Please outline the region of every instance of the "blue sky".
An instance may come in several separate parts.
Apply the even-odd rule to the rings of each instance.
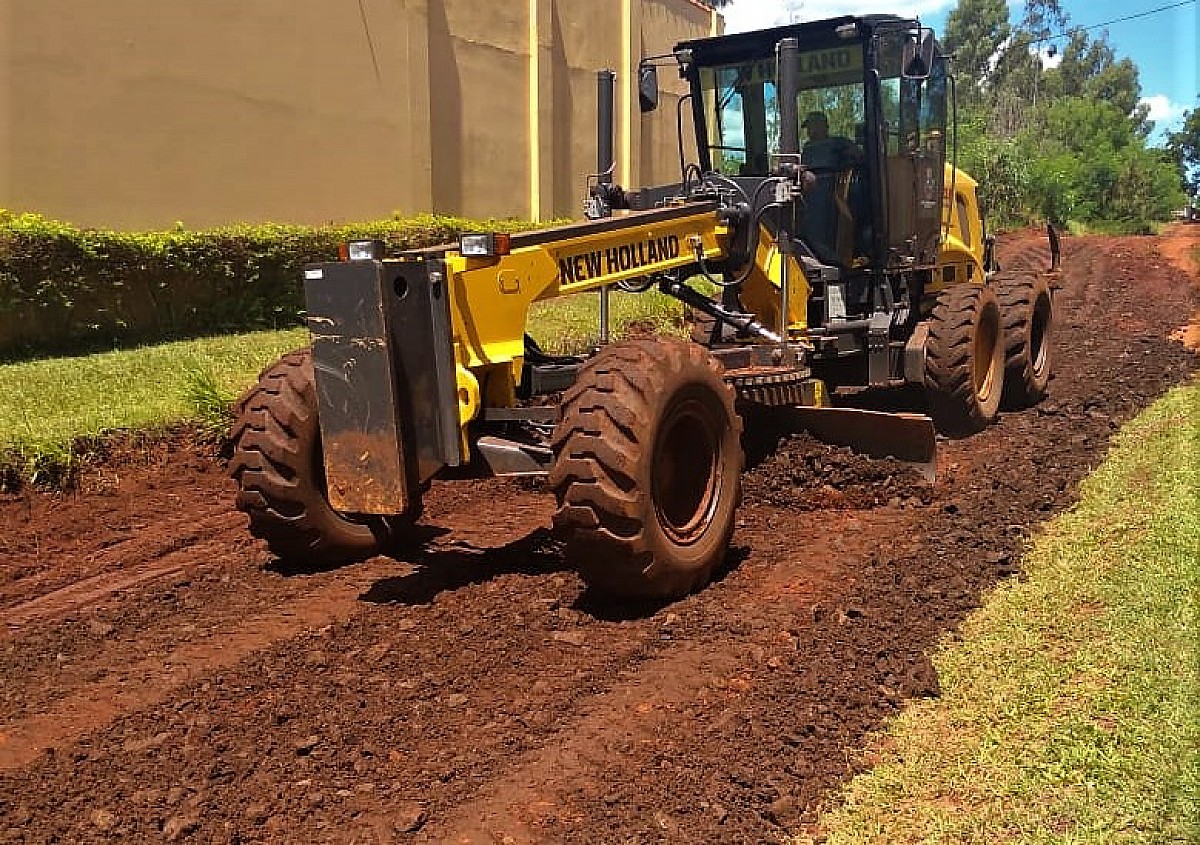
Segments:
[[[1095,38],[1106,28],[1118,57],[1130,57],[1139,67],[1143,99],[1149,104],[1156,129],[1151,142],[1161,142],[1165,130],[1178,128],[1184,111],[1197,108],[1200,91],[1200,3],[1194,0],[1185,5],[1128,21],[1111,23],[1089,33]],[[944,30],[947,13],[957,5],[957,0],[909,0],[901,4],[884,0],[736,0],[722,11],[729,32],[760,28],[786,22],[793,16],[798,20],[810,20],[845,14],[863,14],[883,11],[918,16],[940,33]],[[1091,26],[1176,4],[1181,0],[1060,0],[1069,17],[1068,26]],[[1013,21],[1020,17],[1024,3],[1008,0]]]

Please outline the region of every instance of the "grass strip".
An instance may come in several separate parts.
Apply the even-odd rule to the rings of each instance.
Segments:
[[[306,342],[305,329],[203,338],[83,356],[37,360],[0,366],[0,440],[0,476],[9,488],[28,482],[53,484],[70,479],[80,456],[78,442],[116,430],[156,429],[187,421],[220,426],[227,407],[241,390],[253,382],[262,367],[277,356]]]
[[[86,442],[114,431],[160,429],[180,423],[197,423],[217,433],[227,425],[229,404],[255,380],[259,371],[284,352],[307,344],[307,330],[297,329],[218,336],[82,356],[43,359],[0,365],[0,489],[16,489],[26,482],[59,487],[70,483],[80,462],[86,460]],[[598,340],[598,294],[574,296],[535,305],[529,320],[529,329],[547,352],[559,354],[581,353]],[[655,291],[639,294],[612,292],[611,315],[614,339],[636,332],[685,332],[681,303]]]
[[[934,658],[944,695],[939,700],[913,703],[877,742],[879,765],[850,782],[839,806],[822,816],[820,830],[829,845],[853,843],[1167,843],[1200,842],[1200,632],[1197,619],[1200,574],[1200,384],[1174,390],[1121,431],[1105,464],[1084,484],[1079,505],[1049,524],[1026,555],[1027,578],[1003,584]]]
[[[600,292],[592,292],[533,304],[527,322],[527,330],[547,352],[554,354],[579,354],[596,345],[599,339]],[[685,308],[679,301],[654,289],[641,293],[632,293],[613,289],[609,295],[610,323],[613,340],[637,333],[649,333],[686,335]]]

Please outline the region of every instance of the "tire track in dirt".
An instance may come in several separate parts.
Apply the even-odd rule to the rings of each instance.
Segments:
[[[1045,230],[1031,228],[1008,234],[999,242],[997,248],[997,259],[1003,271],[1031,271],[1038,272],[1050,269],[1051,263],[1051,253],[1048,236]]]
[[[55,617],[99,603],[115,593],[181,573],[186,569],[195,570],[210,565],[213,555],[228,545],[227,535],[244,529],[244,518],[227,510],[195,522],[191,517],[160,527],[161,533],[145,540],[132,538],[110,547],[92,558],[92,567],[102,573],[72,583],[31,599],[0,608],[0,624],[12,631],[40,619]],[[30,591],[36,591],[54,578],[44,576],[31,579]],[[5,631],[0,627],[0,639]]]
[[[1081,242],[1089,239],[1072,239],[1066,248],[1064,260],[1071,283],[1063,286],[1056,297],[1056,317],[1059,321],[1059,326],[1069,326],[1076,329],[1090,325],[1106,304],[1106,289],[1112,281],[1108,257],[1101,249],[1090,248],[1089,244]]]
[[[749,637],[731,644],[727,637],[690,639],[659,654],[625,675],[611,689],[588,700],[576,717],[557,731],[555,739],[518,759],[478,796],[456,808],[452,817],[423,829],[418,841],[488,845],[492,843],[541,841],[539,832],[578,817],[579,785],[592,784],[598,792],[588,797],[604,802],[613,759],[620,759],[632,748],[653,746],[696,706],[705,707],[740,697],[749,689],[746,668],[763,662],[779,664],[781,655],[795,648],[789,629],[797,618],[812,614],[814,604],[846,564],[833,543],[801,559],[783,538],[755,534],[751,554],[760,565],[757,577],[739,580],[739,588],[749,593],[739,599],[759,602],[770,610],[757,618]],[[904,517],[892,510],[813,515],[812,534],[836,536],[840,531],[884,531]],[[694,615],[706,616],[718,611],[704,595],[687,600],[696,604]],[[681,622],[678,612],[661,613],[661,630],[669,631]],[[668,831],[673,824],[661,813],[655,821]]]
[[[8,564],[0,570],[0,610],[9,610],[55,591],[74,588],[78,583],[110,574],[118,579],[136,569],[155,569],[166,555],[232,535],[243,521],[229,508],[228,484],[218,470],[211,448],[167,441],[167,446],[176,452],[176,471],[154,459],[156,448],[139,463],[132,462],[109,472],[94,472],[84,479],[82,490],[72,493],[7,497],[10,502],[0,502],[0,558]],[[93,585],[103,590],[103,579]]]
[[[364,617],[338,624],[325,636],[310,635],[295,647],[283,642],[227,675],[209,691],[194,687],[180,698],[218,723],[236,724],[260,709],[268,717],[266,729],[250,746],[277,750],[265,765],[276,776],[259,785],[254,771],[233,790],[205,788],[205,805],[238,805],[240,791],[275,790],[281,773],[288,785],[308,781],[329,784],[332,774],[323,767],[297,769],[290,745],[269,738],[279,730],[269,717],[284,718],[290,735],[338,732],[348,753],[331,748],[329,762],[340,771],[367,736],[375,748],[400,748],[385,779],[394,782],[387,803],[419,802],[430,788],[451,801],[469,796],[483,772],[506,770],[515,751],[575,734],[556,725],[571,715],[570,701],[586,702],[613,683],[631,683],[652,693],[657,684],[638,681],[648,656],[710,626],[708,619],[728,613],[729,592],[707,592],[673,608],[668,616],[607,621],[575,609],[579,587],[574,575],[536,575],[540,567],[563,565],[552,549],[539,565],[530,540],[520,539],[510,548],[465,551],[457,537],[429,555],[430,572],[385,579],[373,588],[373,601],[386,603]],[[136,757],[170,747],[149,724],[171,725],[175,706],[169,702],[121,721],[113,730],[123,736],[117,754]],[[761,562],[734,575],[741,585],[748,576],[763,582],[758,599],[766,603],[788,593],[805,592],[816,579],[811,571],[786,580]],[[330,725],[326,715],[345,697],[369,703],[354,725]],[[211,756],[195,748],[183,763],[191,773],[182,782],[205,782],[204,771],[216,764]],[[474,639],[474,656],[486,665],[469,674],[449,656]],[[366,821],[314,819],[315,828],[356,831]],[[493,720],[463,730],[455,726],[465,708]],[[515,584],[510,574],[492,578],[488,573],[528,567],[533,560],[533,578]],[[593,733],[604,733],[603,706],[594,709]],[[290,695],[280,676],[297,679],[301,696]],[[524,619],[518,630],[504,622],[514,610]],[[480,598],[487,602],[483,620],[462,611],[481,607]],[[301,785],[299,816],[312,814]],[[154,778],[147,772],[122,776],[143,784]],[[536,671],[563,663],[571,669],[565,673]],[[354,803],[323,795],[333,809]],[[479,631],[500,633],[495,641],[470,636]],[[676,631],[673,642],[661,643],[664,627]],[[410,663],[408,653],[425,655],[427,665]],[[308,649],[319,653],[320,669],[314,670]],[[514,747],[513,718],[523,734]],[[406,724],[396,725],[388,713],[403,715]],[[848,520],[837,513],[817,522]],[[674,677],[669,660],[661,675]],[[378,808],[368,818],[371,827],[378,821]],[[283,838],[307,842],[293,831]],[[469,585],[458,585],[463,576],[472,576]]]
[[[225,667],[232,666],[250,654],[309,629],[330,624],[352,613],[362,592],[377,578],[396,569],[396,564],[364,564],[350,574],[288,603],[284,608],[263,613],[215,629],[202,640],[183,643],[166,654],[133,661],[62,698],[45,711],[15,722],[0,723],[0,771],[25,766],[49,748],[57,748],[105,725],[121,714],[135,712],[165,699],[182,686]]]
[[[229,511],[209,521],[209,528],[222,529],[209,543],[189,545],[195,527],[184,520],[164,525],[157,541],[139,544],[148,555],[155,549],[174,550],[127,573],[118,572],[89,578],[10,610],[3,618],[13,635],[40,638],[30,624],[108,603],[120,624],[122,606],[158,601],[161,590],[155,583],[187,574],[181,585],[198,585],[201,594],[192,597],[186,619],[136,616],[117,627],[90,615],[83,627],[98,635],[49,656],[54,664],[70,655],[76,670],[57,673],[51,685],[39,680],[37,661],[26,661],[27,671],[8,666],[4,698],[24,692],[22,705],[33,703],[37,712],[24,705],[0,723],[0,770],[22,767],[48,748],[59,747],[112,721],[115,717],[156,704],[193,680],[229,666],[273,644],[351,616],[361,604],[362,595],[376,583],[408,574],[413,565],[381,558],[331,573],[296,579],[261,573],[229,585],[229,578],[203,578],[202,573],[221,567],[231,548],[247,545],[244,516]],[[549,505],[527,491],[509,497],[515,531],[524,533],[548,521]],[[463,522],[450,544],[460,555],[483,524],[467,510],[448,520]],[[432,498],[432,511],[446,510],[447,506],[436,493]],[[447,544],[434,541],[429,552],[435,555]]]

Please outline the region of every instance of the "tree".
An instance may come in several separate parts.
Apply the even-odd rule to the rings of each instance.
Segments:
[[[958,146],[958,165],[973,176],[979,183],[979,197],[983,210],[991,225],[1005,227],[1022,225],[1028,222],[1028,203],[1030,172],[1030,163],[1024,151],[1015,140],[996,137],[988,128],[989,116],[983,109],[976,109],[960,117],[960,140]]]
[[[1085,30],[1074,30],[1064,50],[1059,66],[1046,72],[1046,90],[1060,96],[1083,96],[1110,102],[1127,115],[1135,115],[1141,96],[1139,72],[1135,64],[1128,58],[1118,60],[1105,32],[1096,40],[1090,40]]]
[[[1032,164],[1028,201],[1031,207],[1055,223],[1078,219],[1130,233],[1150,231],[1152,221],[1166,219],[1172,209],[1182,202],[1176,169],[1161,150],[1148,149],[1136,123],[1115,104],[1088,96],[1056,97],[1040,111],[1037,122],[1022,132],[1020,143]]]
[[[1136,64],[1117,56],[1105,33],[1094,40],[1082,29],[1070,33],[1058,68],[1046,69],[1042,58],[1047,45],[1057,43],[1068,22],[1059,0],[1028,0],[1019,23],[1009,29],[1007,4],[996,0],[960,0],[948,19],[945,45],[955,52],[961,98],[959,162],[977,178],[990,217],[997,225],[1051,220],[1059,224],[1074,222],[1122,232],[1147,231],[1183,201],[1180,189],[1182,173],[1193,174],[1192,189],[1200,189],[1200,108],[1189,115],[1183,131],[1174,134],[1168,151],[1147,148],[1148,127]]]
[[[1012,32],[1008,19],[1009,10],[1006,0],[960,0],[958,6],[949,13],[944,38],[945,47],[954,57],[954,71],[965,101],[978,100],[991,72],[993,61]]]
[[[1185,113],[1182,128],[1178,131],[1169,134],[1166,149],[1178,171],[1181,182],[1193,197],[1200,195],[1200,107]]]
[[[1024,13],[1018,29],[1027,34],[1035,41],[1042,42],[1064,29],[1068,20],[1068,15],[1063,11],[1060,0],[1027,0]]]
[[[1011,136],[1027,123],[1031,112],[1036,109],[1043,94],[1043,81],[1044,71],[1041,53],[1048,41],[1065,27],[1068,17],[1061,7],[1059,0],[1027,0],[1022,18],[996,59],[994,71],[990,80],[989,91],[994,113],[992,130],[1006,137]]]

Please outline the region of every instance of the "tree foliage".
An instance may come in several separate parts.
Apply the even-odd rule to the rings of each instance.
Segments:
[[[1003,0],[960,0],[959,5],[949,13],[944,40],[947,50],[954,55],[954,65],[959,84],[959,92],[967,102],[978,102],[993,68],[993,59],[1011,35],[1007,3]]]
[[[1103,100],[1113,104],[1125,115],[1136,116],[1141,94],[1138,68],[1129,58],[1118,59],[1106,33],[1091,41],[1085,31],[1075,30],[1070,35],[1059,65],[1045,72],[1047,93],[1052,96],[1085,97]],[[1144,114],[1138,122],[1144,121]]]
[[[516,221],[475,220],[427,215],[350,224],[313,227],[280,224],[240,225],[204,231],[182,229],[141,233],[79,228],[30,213],[13,213],[0,208],[0,359],[35,353],[76,352],[215,333],[296,325],[303,306],[302,269],[309,262],[334,260],[345,241],[367,238],[384,240],[389,253],[450,242],[464,231],[518,231],[535,225]]]
[[[1167,144],[1167,150],[1183,179],[1188,190],[1193,196],[1200,195],[1200,107],[1185,114],[1182,129],[1170,134]]]
[[[1060,225],[1074,222],[1122,231],[1146,231],[1183,202],[1182,173],[1200,168],[1200,118],[1190,114],[1184,131],[1174,135],[1166,151],[1146,146],[1151,127],[1142,104],[1138,68],[1129,58],[1120,58],[1104,33],[1094,39],[1083,29],[1072,29],[1059,0],[1027,0],[1020,21],[1010,26],[1009,5],[1001,0],[960,0],[948,19],[944,43],[954,53],[960,105],[959,162],[980,181],[983,199],[993,220],[1002,225],[1048,219]]]

